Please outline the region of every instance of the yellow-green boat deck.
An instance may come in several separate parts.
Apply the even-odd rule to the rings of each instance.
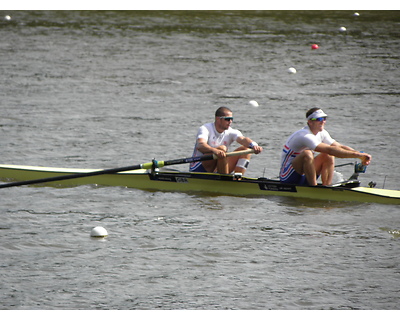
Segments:
[[[400,191],[374,188],[358,187],[345,187],[339,186],[331,187],[317,186],[313,187],[307,186],[300,186],[282,183],[280,181],[262,178],[251,178],[243,177],[238,179],[231,175],[225,175],[210,173],[195,173],[175,171],[157,171],[152,173],[142,169],[110,174],[105,174],[44,183],[39,185],[58,187],[72,187],[80,185],[118,186],[153,191],[168,191],[198,193],[252,197],[283,196],[324,200],[343,201],[370,202],[388,204],[400,204]],[[0,180],[5,181],[24,181],[99,171],[95,169],[76,169],[7,165],[0,165]]]

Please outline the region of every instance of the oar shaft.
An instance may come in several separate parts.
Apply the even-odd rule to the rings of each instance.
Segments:
[[[130,166],[110,169],[98,170],[90,172],[81,173],[58,176],[47,178],[38,179],[25,181],[20,181],[3,184],[0,184],[0,188],[5,188],[24,185],[39,184],[49,182],[80,178],[93,176],[107,174],[111,174],[128,171],[142,169],[151,169],[155,166],[160,168],[169,165],[179,164],[186,163],[216,159],[216,155],[212,154],[198,157],[185,158],[173,160],[161,161],[157,161]],[[254,149],[248,149],[246,150],[228,153],[225,155],[230,156],[234,156],[252,153],[254,153]]]
[[[66,180],[92,176],[98,175],[109,174],[126,171],[141,169],[142,167],[151,168],[152,163],[145,163],[143,164],[125,167],[110,169],[100,170],[89,172],[65,175],[39,179],[24,181],[20,181],[9,183],[4,184],[0,184],[0,188],[4,188],[18,186],[36,184],[44,183],[49,182]]]

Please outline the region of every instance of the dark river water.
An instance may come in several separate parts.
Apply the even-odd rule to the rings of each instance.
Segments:
[[[115,11],[0,11],[0,105],[1,163],[79,168],[113,168],[148,162],[152,159],[165,160],[191,156],[197,130],[201,124],[213,121],[213,115],[218,106],[229,106],[236,116],[233,126],[262,145],[265,152],[252,158],[247,177],[278,176],[281,147],[289,134],[305,125],[305,111],[319,105],[329,116],[326,127],[335,140],[372,154],[372,163],[361,177],[362,185],[374,180],[379,188],[400,189],[399,141],[400,11],[361,11],[358,17],[351,11],[218,11],[155,12]],[[120,309],[180,309],[203,310],[231,309],[282,310],[305,309],[398,309],[400,289],[400,210],[399,206],[301,200],[273,197],[262,199],[152,192],[116,187],[79,186],[74,188],[18,187],[0,190],[0,309]],[[104,240],[93,240],[89,233],[94,226],[104,226],[110,235]],[[338,171],[346,177],[351,175],[352,167],[339,167]],[[248,104],[252,100],[258,101],[259,108]],[[319,49],[311,51],[311,44],[319,44]],[[297,69],[295,75],[288,72],[290,67]],[[338,159],[337,164],[346,163],[346,159]],[[174,168],[186,170],[186,164]]]

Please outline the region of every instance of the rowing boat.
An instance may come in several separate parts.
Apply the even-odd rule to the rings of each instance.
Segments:
[[[151,191],[179,192],[248,197],[257,197],[280,196],[335,201],[371,202],[376,203],[400,205],[400,190],[391,190],[375,188],[361,187],[359,180],[351,180],[332,186],[300,186],[292,184],[283,183],[278,180],[263,178],[250,178],[235,174],[197,173],[178,171],[174,170],[162,171],[158,168],[146,169],[139,169],[103,174],[96,174],[103,170],[85,169],[74,169],[13,165],[0,165],[0,181],[37,181],[36,185],[59,187],[71,187],[87,184],[101,186],[119,186]],[[64,180],[58,180],[57,177],[68,177]],[[0,184],[3,186],[8,184]]]

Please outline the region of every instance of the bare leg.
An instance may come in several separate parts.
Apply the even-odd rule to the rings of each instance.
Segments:
[[[324,153],[320,153],[317,157],[314,158],[314,167],[315,165],[317,175],[321,175],[322,184],[324,185],[328,185],[332,184],[332,182],[334,170],[335,157]]]
[[[207,172],[217,172],[222,174],[229,173],[228,158],[225,157],[220,159],[203,161],[202,164],[204,168],[205,168]],[[225,153],[228,149],[224,146],[221,146],[217,148],[220,149],[224,151]]]
[[[203,161],[202,164],[204,168],[207,172],[214,172],[216,168],[217,164],[217,160],[206,160],[208,161]]]
[[[307,181],[309,185],[313,186],[317,185],[316,176],[317,178],[316,170],[314,164],[314,158],[313,154],[311,150],[305,150],[293,160],[292,165],[296,172],[300,174],[305,174]]]
[[[245,169],[247,168],[239,167],[237,165],[238,160],[242,158],[250,161],[251,154],[246,154],[246,155],[226,157],[215,160],[210,160],[202,162],[204,168],[209,172],[217,172],[221,174],[228,174],[232,172],[243,173],[247,170]],[[246,150],[247,148],[243,146],[236,148],[235,151]],[[226,146],[221,146],[217,147],[225,152],[227,152]]]
[[[229,172],[233,172],[245,174],[246,168],[236,166],[240,158],[241,159],[245,159],[249,162],[251,158],[251,154],[247,154],[245,155],[237,156],[233,157],[229,157],[228,161],[229,163]],[[236,149],[235,150],[235,151],[239,151],[248,149],[247,147],[242,146]]]

